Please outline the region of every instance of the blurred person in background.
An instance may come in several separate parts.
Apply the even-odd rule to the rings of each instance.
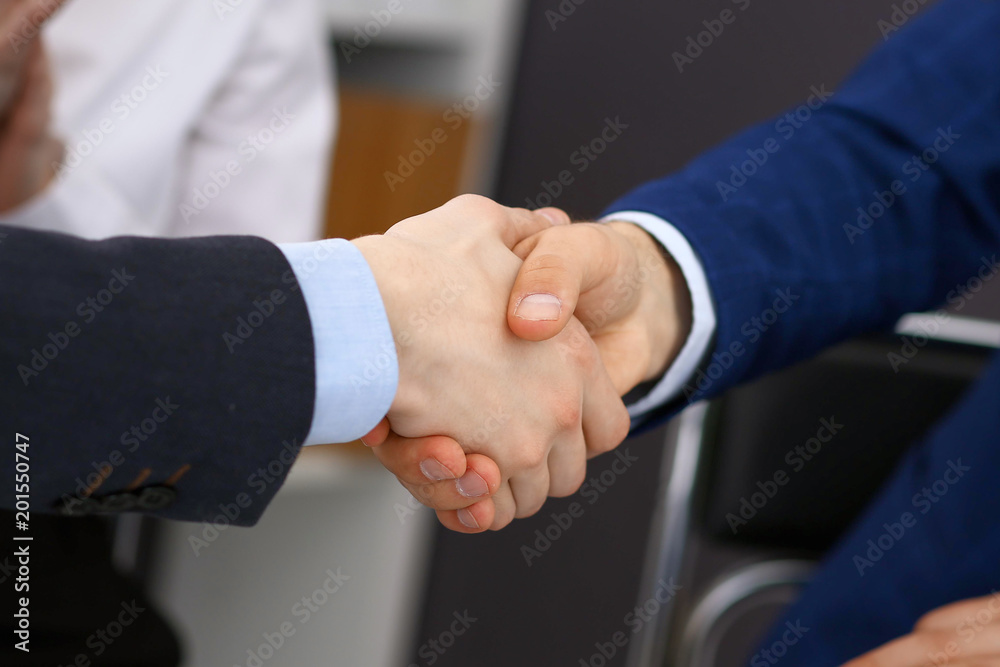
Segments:
[[[4,105],[6,121],[0,130],[0,224],[68,233],[91,239],[118,235],[197,236],[220,234],[251,234],[279,242],[309,241],[320,237],[334,122],[333,71],[316,0],[245,0],[237,4],[194,0],[4,0],[6,46],[28,61],[27,76],[18,98]],[[0,86],[12,91],[17,71],[5,71]]]

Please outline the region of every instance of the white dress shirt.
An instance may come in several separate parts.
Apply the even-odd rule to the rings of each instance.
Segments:
[[[117,235],[196,236],[219,234],[251,234],[277,241],[303,241],[319,238],[333,126],[332,77],[325,33],[316,0],[249,0],[214,2],[210,0],[69,0],[44,28],[43,37],[54,77],[53,130],[67,147],[57,181],[33,201],[0,218],[0,224],[61,231],[90,239]]]

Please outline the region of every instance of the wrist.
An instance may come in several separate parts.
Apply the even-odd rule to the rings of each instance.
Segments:
[[[660,378],[675,360],[691,332],[693,313],[691,298],[683,273],[677,263],[656,239],[637,224],[626,221],[610,221],[607,225],[627,238],[637,254],[639,269],[637,277],[642,286],[639,308],[644,323],[648,345],[648,357],[642,381],[650,381]]]
[[[404,406],[412,405],[415,398],[412,394],[414,386],[413,378],[419,377],[421,370],[412,368],[415,362],[419,362],[421,355],[411,353],[415,343],[415,336],[406,326],[409,311],[408,306],[418,298],[413,292],[413,286],[422,282],[415,274],[414,249],[406,250],[407,240],[396,237],[381,235],[372,235],[354,239],[350,241],[361,253],[370,268],[380,295],[393,338],[397,356],[398,370],[398,388],[390,411],[397,412]]]

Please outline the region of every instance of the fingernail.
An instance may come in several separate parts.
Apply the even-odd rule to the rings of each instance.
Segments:
[[[436,482],[455,478],[455,475],[445,466],[439,461],[433,458],[429,458],[422,461],[419,465],[421,472],[431,481]]]
[[[531,321],[551,321],[558,320],[561,312],[561,301],[555,295],[546,293],[528,294],[520,300],[515,308],[514,315],[519,318]]]
[[[367,447],[372,447],[363,439],[365,438],[359,438],[363,445]]]
[[[457,511],[457,516],[460,522],[465,526],[471,529],[479,529],[479,523],[468,509],[461,509]]]
[[[474,471],[469,471],[462,477],[456,480],[456,488],[461,495],[471,498],[478,497],[485,495],[489,492],[489,488],[483,477]]]

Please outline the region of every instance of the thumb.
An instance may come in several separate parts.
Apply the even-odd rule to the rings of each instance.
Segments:
[[[549,339],[562,331],[576,311],[580,295],[607,278],[602,272],[609,263],[598,261],[608,249],[605,234],[594,234],[587,223],[556,226],[527,239],[515,247],[515,253],[524,259],[512,290],[508,305],[508,325],[514,334],[525,340],[538,341]]]

